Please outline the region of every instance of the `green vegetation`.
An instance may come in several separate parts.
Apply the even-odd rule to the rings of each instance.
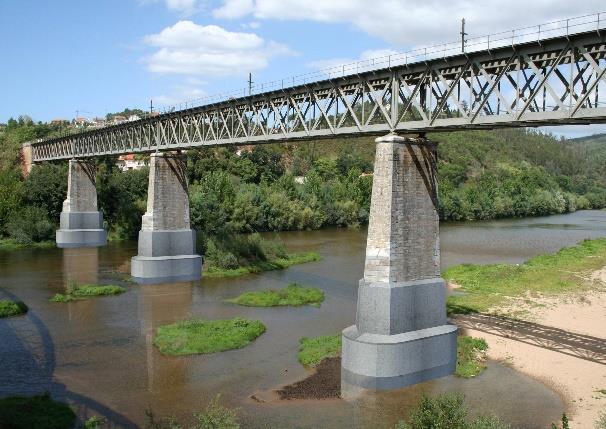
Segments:
[[[466,336],[459,336],[457,339],[457,358],[456,375],[465,378],[470,378],[479,375],[486,367],[484,363],[484,355],[488,347],[487,342],[483,339]]]
[[[36,248],[40,249],[53,248],[55,247],[55,241],[47,241],[33,242],[29,244],[25,244],[17,241],[13,239],[0,239],[0,251],[11,251],[23,249],[28,248]]]
[[[197,320],[184,321],[159,327],[153,341],[155,346],[165,355],[177,356],[193,354],[206,354],[245,347],[266,331],[266,327],[260,321],[237,318],[229,320],[213,320],[209,321]]]
[[[231,269],[218,268],[210,265],[207,272],[203,276],[207,278],[213,278],[236,277],[244,275],[276,270],[287,268],[291,266],[321,260],[321,256],[316,252],[307,252],[303,253],[299,253],[287,254],[286,257],[276,259],[268,261],[260,261],[253,264]]]
[[[551,429],[570,429],[569,421],[567,416],[565,412],[562,416],[561,425],[561,427],[557,425],[554,423],[551,424]]]
[[[49,300],[53,302],[70,302],[91,297],[102,296],[117,295],[125,292],[127,290],[121,286],[111,285],[102,285],[86,284],[78,286],[77,284],[70,282],[67,287],[67,290],[65,294],[56,294]]]
[[[53,400],[47,392],[46,394],[31,397],[13,396],[0,399],[0,427],[8,429],[29,429],[34,428],[57,429],[68,429],[72,428],[77,417],[68,405]]]
[[[561,249],[558,253],[535,256],[523,264],[460,265],[449,268],[443,274],[444,278],[459,285],[464,294],[449,297],[447,302],[449,313],[481,312],[503,303],[507,297],[521,296],[527,293],[535,293],[548,294],[581,289],[589,287],[591,283],[582,274],[587,271],[601,269],[606,263],[606,239],[586,240],[575,246]]]
[[[28,311],[28,307],[24,303],[20,301],[15,302],[7,300],[0,300],[0,318],[10,317],[24,314]]]
[[[310,338],[304,337],[300,339],[300,343],[298,357],[299,362],[305,366],[309,367],[313,367],[317,365],[326,358],[333,357],[339,357],[341,353],[341,343],[342,341],[341,334],[332,335]]]
[[[466,378],[470,378],[479,375],[485,368],[483,361],[484,352],[488,349],[487,343],[482,339],[464,336],[457,337],[457,360],[456,375]],[[300,343],[298,357],[299,362],[308,367],[314,367],[326,358],[333,357],[339,357],[341,353],[341,334],[310,338],[304,337],[300,339]]]
[[[194,413],[194,423],[189,429],[239,429],[240,425],[238,421],[236,410],[224,407],[219,403],[220,397],[218,394],[207,406],[204,411]],[[185,426],[181,425],[175,417],[168,417],[157,420],[150,409],[146,413],[148,420],[145,429],[185,429]]]
[[[595,423],[595,429],[606,429],[606,410],[604,410],[599,414],[598,418]]]
[[[244,306],[259,307],[288,306],[314,305],[319,307],[324,300],[324,292],[317,288],[303,287],[297,283],[290,283],[285,289],[273,289],[251,292],[247,292],[235,298],[226,301]]]
[[[395,429],[510,429],[511,427],[494,416],[481,416],[471,421],[468,418],[469,411],[464,404],[464,396],[457,394],[446,394],[431,398],[424,395],[421,399],[417,408],[413,410],[409,418],[408,423],[402,420],[396,425]]]
[[[214,237],[204,232],[209,238],[204,241],[205,251],[204,249],[206,271],[205,276],[209,278],[224,277],[233,277],[247,274],[286,268],[292,265],[319,260],[321,256],[314,252],[295,254],[289,254],[284,245],[278,238],[272,240],[262,239],[258,233],[248,234],[236,234],[228,231],[223,235],[219,234]]]
[[[92,416],[85,421],[83,427],[85,429],[98,429],[102,427],[105,424],[106,420],[97,416]]]
[[[231,276],[288,266],[297,259],[286,255],[250,254],[250,244],[262,244],[265,240],[254,238],[248,243],[246,234],[265,231],[308,230],[331,226],[356,227],[368,221],[372,180],[375,145],[372,138],[364,137],[296,144],[259,145],[250,151],[236,148],[203,148],[187,151],[187,175],[190,185],[191,224],[198,232],[198,252],[204,254],[209,276]],[[541,215],[570,212],[582,208],[606,208],[606,170],[599,162],[606,154],[596,140],[563,141],[533,131],[519,130],[497,130],[431,134],[430,138],[439,142],[439,164],[440,216],[442,220],[468,220]],[[26,179],[19,171],[19,147],[22,142],[53,136],[68,131],[67,125],[34,123],[30,118],[23,116],[0,127],[0,239],[27,246],[53,239],[66,190],[66,164],[37,165]],[[136,238],[145,209],[147,188],[147,169],[120,172],[111,156],[97,159],[97,186],[100,204],[112,238]]]

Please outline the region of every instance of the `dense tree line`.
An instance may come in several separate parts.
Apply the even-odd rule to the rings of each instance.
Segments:
[[[206,148],[185,153],[189,182],[192,226],[201,233],[201,246],[211,253],[219,253],[234,243],[234,235],[248,232],[316,229],[328,226],[354,227],[368,222],[375,143],[369,138],[306,143],[266,145],[236,152],[236,148]],[[524,130],[502,130],[452,133],[430,135],[431,139],[439,142],[439,173],[440,215],[443,220],[471,220],[540,215],[570,212],[578,209],[606,207],[606,179],[603,168],[597,168],[592,160],[603,156],[578,145],[543,134]],[[35,124],[28,118],[23,117],[0,126],[0,236],[27,243],[52,238],[57,225],[67,185],[65,163],[38,165],[25,180],[20,176],[18,149],[22,142],[63,132],[59,127],[41,123]],[[111,157],[98,160],[98,191],[100,205],[113,237],[136,238],[146,205],[148,170],[119,171]]]

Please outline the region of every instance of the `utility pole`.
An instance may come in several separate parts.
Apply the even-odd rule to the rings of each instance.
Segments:
[[[153,113],[153,100],[150,100],[150,117]]]
[[[462,18],[462,23],[461,30],[460,35],[461,33],[461,49],[462,53],[465,53],[465,47],[466,41],[465,36],[469,34],[465,32],[465,18]]]
[[[252,80],[252,73],[249,73],[248,85],[249,89],[249,95],[252,95],[252,86],[254,82]]]

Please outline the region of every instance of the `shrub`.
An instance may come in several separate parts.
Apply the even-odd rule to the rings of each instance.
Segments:
[[[57,402],[50,397],[49,393],[31,397],[14,396],[0,399],[0,428],[21,429],[39,428],[52,429],[68,429],[72,428],[76,420],[76,416],[69,406],[63,403]]]
[[[55,231],[55,226],[48,218],[46,211],[42,208],[30,206],[26,206],[11,215],[7,224],[7,230],[9,234],[17,243],[24,244],[30,244],[41,241],[50,240],[54,237]]]
[[[208,405],[203,412],[195,413],[195,418],[196,420],[193,429],[239,429],[240,427],[237,419],[237,415],[235,410],[221,406],[219,402],[219,395],[217,395]]]
[[[220,248],[213,239],[207,241],[205,254],[204,255],[206,261],[209,266],[217,267],[224,269],[233,269],[238,268],[239,265],[238,260],[235,255],[230,252]]]
[[[446,394],[431,398],[424,395],[421,399],[418,405],[411,414],[408,423],[404,421],[400,421],[394,429],[510,429],[510,426],[494,416],[481,416],[470,422],[467,420],[468,410],[464,403],[464,397],[459,394]]]
[[[217,395],[207,406],[203,411],[194,413],[194,424],[189,429],[240,429],[237,416],[237,411],[223,406],[219,404],[220,395]],[[157,420],[151,410],[147,410],[146,413],[147,418],[146,429],[184,429],[184,426],[179,423],[175,417],[167,417]]]
[[[0,318],[9,317],[24,314],[28,311],[28,307],[24,303],[20,301],[15,302],[7,300],[0,300]]]
[[[96,416],[92,416],[85,421],[84,424],[83,428],[86,429],[98,429],[102,427],[105,423],[105,419]]]
[[[463,396],[458,394],[448,394],[432,398],[427,396],[423,396],[418,406],[412,413],[410,417],[409,424],[402,426],[402,428],[419,429],[435,428],[436,429],[467,429],[467,424],[466,419],[468,412],[463,402]]]
[[[598,420],[596,420],[595,425],[595,429],[606,429],[606,409],[599,414]]]

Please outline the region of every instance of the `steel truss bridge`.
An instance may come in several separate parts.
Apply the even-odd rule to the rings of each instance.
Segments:
[[[596,30],[515,43],[492,48],[489,40],[486,49],[429,59],[410,58],[414,60],[377,69],[328,78],[172,112],[131,122],[32,143],[33,162],[182,149],[207,146],[257,144],[326,138],[334,136],[379,135],[391,132],[416,133],[504,127],[532,127],[550,125],[606,123],[606,30],[600,30],[599,17]]]

